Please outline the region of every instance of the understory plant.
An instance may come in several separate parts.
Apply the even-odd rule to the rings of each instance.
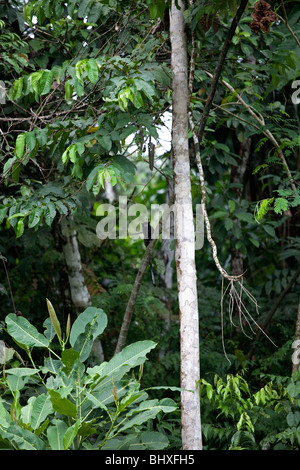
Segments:
[[[155,428],[153,420],[163,421],[165,414],[174,412],[178,406],[171,398],[150,399],[146,390],[141,389],[142,368],[148,353],[157,345],[152,341],[140,341],[129,345],[107,362],[88,367],[87,363],[94,342],[106,327],[107,317],[103,310],[95,307],[90,307],[77,317],[71,328],[69,319],[64,334],[61,327],[51,303],[47,300],[49,315],[43,325],[45,332],[41,333],[26,318],[12,313],[6,316],[6,331],[20,348],[26,352],[29,362],[23,361],[22,354],[5,345],[4,341],[0,341],[0,362],[3,366],[3,375],[0,382],[0,448],[9,449],[36,450],[99,449],[127,450],[162,449],[169,446],[168,434],[171,424],[161,424]],[[44,356],[40,356],[37,364],[32,351],[36,348],[44,352]],[[134,373],[134,368],[138,368],[137,378]]]
[[[202,379],[200,385],[200,392],[202,399],[203,423],[203,436],[206,449],[239,450],[243,449],[254,450],[300,450],[300,371],[293,373],[292,377],[288,377],[260,374],[260,380],[265,384],[257,391],[253,392],[241,372],[235,375],[227,374],[225,379],[216,375],[212,384]]]

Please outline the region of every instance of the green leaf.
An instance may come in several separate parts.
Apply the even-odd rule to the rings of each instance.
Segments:
[[[43,72],[43,70],[38,70],[40,71],[34,72],[29,76],[30,89],[38,94],[39,94],[39,82],[42,76]]]
[[[30,131],[32,132],[26,132],[25,134],[25,138],[27,146],[30,151],[34,149],[36,144],[36,140],[35,131]]]
[[[155,399],[153,400],[147,400],[143,402],[135,409],[128,413],[127,417],[133,416],[133,418],[126,422],[119,430],[120,433],[134,426],[138,426],[147,421],[154,418],[161,410],[165,413],[176,411],[177,407],[173,400],[167,399],[163,399],[160,401]]]
[[[275,229],[271,226],[267,224],[263,224],[262,226],[263,228],[266,232],[267,233],[273,238],[277,239]]]
[[[79,315],[73,324],[71,329],[70,336],[69,340],[72,347],[76,350],[80,352],[80,359],[83,363],[87,359],[91,351],[93,344],[94,340],[103,332],[106,327],[107,323],[107,317],[103,310],[95,307],[88,307],[84,312]]]
[[[11,375],[13,375],[19,377],[26,377],[34,375],[38,373],[39,373],[39,369],[32,369],[28,367],[20,367],[16,368],[12,368],[5,370],[6,374]]]
[[[15,147],[15,151],[14,153],[17,158],[20,159],[23,157],[25,148],[25,133],[22,133],[17,136]]]
[[[9,440],[14,442],[14,444],[18,449],[23,450],[45,450],[45,446],[44,442],[33,433],[26,429],[22,428],[16,424],[13,424],[7,428],[4,433],[2,432],[3,437]]]
[[[233,213],[235,209],[236,205],[235,201],[231,200],[229,200],[228,203],[228,205],[230,213]]]
[[[67,424],[63,421],[61,420],[55,419],[51,421],[51,425],[48,427],[47,432],[47,436],[50,446],[52,450],[62,450],[64,449],[63,442],[63,438],[68,428]]]
[[[62,398],[59,392],[55,390],[48,389],[48,391],[54,410],[58,412],[60,414],[62,414],[69,417],[75,417],[77,413],[77,409],[74,403],[72,403],[69,399],[65,398]]]
[[[255,216],[256,221],[260,222],[265,215],[266,215],[270,208],[270,207],[274,200],[274,198],[269,198],[261,201],[260,205],[257,211],[256,218]]]
[[[121,378],[131,369],[145,362],[146,358],[146,354],[157,345],[152,341],[146,340],[144,341],[139,341],[133,344],[126,346],[122,351],[118,353],[107,363],[103,364],[100,366],[96,366],[92,369],[88,368],[87,371],[90,374],[95,374],[99,373],[101,377],[105,377],[101,385],[111,384],[112,376],[115,381]]]
[[[31,397],[28,405],[22,408],[21,413],[22,419],[25,424],[30,424],[31,428],[34,430],[38,429],[48,416],[49,414],[53,412],[53,408],[50,399],[49,395],[43,394],[36,397]]]
[[[65,84],[65,99],[68,100],[72,99],[74,87],[73,86],[70,82],[71,81],[66,81]]]
[[[169,441],[166,435],[165,435],[160,432],[150,431],[146,431],[141,434],[141,443],[145,445],[147,449],[156,450],[158,450],[163,449],[167,447],[169,443]]]
[[[78,432],[80,425],[81,419],[80,419],[76,421],[77,422],[67,429],[63,437],[63,446],[66,451],[72,444]]]
[[[97,63],[95,59],[92,58],[88,60],[87,65],[87,71],[88,77],[92,84],[94,84],[97,82],[99,73],[98,71],[98,67]]]
[[[71,348],[69,349],[64,349],[66,350],[62,351],[61,358],[63,363],[65,367],[64,366],[63,372],[67,375],[69,374],[73,367],[75,363],[79,357],[79,352]]]
[[[42,208],[40,207],[36,207],[31,210],[28,220],[28,227],[31,228],[32,228],[39,224],[42,214]]]
[[[289,206],[288,201],[287,199],[283,198],[275,198],[274,206],[274,210],[276,214],[280,214],[280,215],[285,211],[287,211]]]
[[[42,95],[50,93],[51,87],[53,76],[53,72],[54,71],[44,70],[41,76],[41,78],[39,82],[39,94]]]
[[[49,342],[46,337],[38,332],[38,331],[25,317],[19,316],[18,317],[14,314],[9,314],[6,318],[7,330],[10,335],[19,343],[29,348],[34,347],[49,347]]]
[[[46,223],[49,227],[50,227],[54,219],[56,214],[56,210],[55,206],[53,202],[49,202],[44,210],[44,215]]]
[[[21,97],[23,88],[23,84],[24,80],[23,77],[18,78],[20,79],[15,80],[12,86],[9,91],[8,96],[9,99],[13,101],[15,101],[19,99]]]
[[[22,236],[24,232],[24,221],[23,219],[19,219],[16,228],[16,238],[18,238]]]

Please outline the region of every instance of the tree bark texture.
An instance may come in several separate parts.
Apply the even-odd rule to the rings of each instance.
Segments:
[[[63,218],[60,223],[63,242],[63,252],[67,268],[72,302],[74,306],[76,314],[77,316],[87,308],[92,305],[90,294],[86,285],[84,277],[82,273],[82,265],[76,232],[70,225],[67,218]],[[100,340],[96,339],[93,346],[93,353],[103,361],[104,357],[102,346]]]
[[[180,8],[175,7],[177,2],[173,0],[170,17],[171,63],[173,74],[172,88],[173,92],[172,111],[173,115],[172,126],[172,143],[175,190],[175,225],[176,247],[175,257],[177,276],[179,308],[181,357],[181,387],[189,391],[181,391],[181,409],[182,449],[187,450],[201,450],[202,446],[199,391],[197,385],[200,379],[199,350],[199,329],[198,308],[195,261],[195,242],[191,190],[188,136],[188,111],[187,107],[188,93],[187,51],[185,31],[184,32],[183,4],[181,0],[177,1]]]

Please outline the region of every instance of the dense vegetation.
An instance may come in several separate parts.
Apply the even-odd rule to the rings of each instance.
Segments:
[[[172,82],[168,12],[170,2],[142,0],[131,2],[120,0],[32,0],[0,0],[0,68],[1,72],[0,141],[1,184],[0,201],[0,362],[3,372],[0,381],[0,448],[27,449],[180,449],[180,361],[178,304],[173,242],[156,241],[152,256],[156,285],[147,269],[135,302],[125,348],[115,355],[119,334],[134,282],[145,252],[143,240],[130,237],[100,240],[96,232],[104,203],[111,203],[120,215],[119,196],[127,196],[128,208],[133,204],[164,204],[171,199],[173,179],[170,130],[167,125],[172,109]],[[300,2],[269,1],[277,21],[261,23],[261,29],[255,29],[252,7],[258,2],[249,1],[229,46],[200,146],[206,186],[206,206],[221,265],[232,275],[244,273],[241,293],[219,274],[207,239],[196,253],[200,340],[200,397],[204,449],[300,449],[300,379],[298,350],[300,337],[299,276],[300,245],[299,226],[300,115],[295,93],[300,81]],[[201,120],[217,63],[232,20],[240,3],[233,0],[203,1],[186,3],[185,16],[189,58],[195,65],[191,110],[197,130]],[[201,203],[201,191],[192,130],[189,135],[193,207]]]

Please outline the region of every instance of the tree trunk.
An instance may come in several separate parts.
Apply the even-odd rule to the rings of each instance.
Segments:
[[[63,218],[60,223],[63,242],[63,252],[67,268],[72,302],[74,306],[77,316],[92,304],[91,299],[82,271],[82,266],[76,231],[69,224],[67,218]],[[95,340],[93,347],[93,353],[103,361],[104,357],[102,346],[100,340]]]
[[[173,115],[172,128],[172,143],[175,187],[175,225],[176,247],[175,257],[177,274],[180,328],[181,366],[181,387],[189,391],[181,391],[181,414],[182,446],[183,450],[201,450],[202,446],[199,391],[197,388],[200,378],[199,351],[199,327],[195,259],[195,241],[191,192],[190,169],[188,138],[188,116],[187,101],[188,97],[186,36],[184,31],[183,4],[181,0],[177,1],[180,9],[176,9],[176,1],[172,0],[172,5],[170,17],[171,63],[173,74],[172,88],[173,92],[172,111]]]
[[[299,346],[300,336],[300,303],[299,301],[298,308],[298,312],[296,321],[295,334],[295,339],[293,344],[294,346],[296,358],[293,361],[292,369],[292,373],[298,371],[299,365],[299,352],[298,352],[300,348]]]

